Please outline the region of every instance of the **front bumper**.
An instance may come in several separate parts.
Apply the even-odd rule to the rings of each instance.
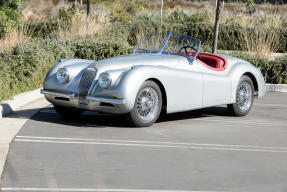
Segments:
[[[126,103],[125,99],[113,98],[99,97],[91,96],[87,96],[85,102],[81,102],[78,97],[77,94],[73,93],[65,93],[57,91],[51,90],[47,90],[41,89],[41,93],[44,94],[46,99],[53,104],[61,106],[76,108],[95,111],[110,113],[121,114],[128,113],[129,111],[126,105]]]

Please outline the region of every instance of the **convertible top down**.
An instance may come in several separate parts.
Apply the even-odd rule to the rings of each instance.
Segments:
[[[85,110],[91,110],[109,113],[126,114],[131,123],[136,126],[150,126],[156,121],[161,113],[171,113],[196,109],[218,105],[227,104],[229,111],[236,116],[246,115],[251,109],[254,97],[260,98],[265,95],[265,82],[259,68],[241,59],[228,56],[199,52],[201,41],[196,38],[171,32],[145,36],[135,48],[131,54],[97,61],[80,59],[63,59],[52,67],[47,74],[41,91],[54,106],[57,112],[64,117],[73,117],[78,116]]]

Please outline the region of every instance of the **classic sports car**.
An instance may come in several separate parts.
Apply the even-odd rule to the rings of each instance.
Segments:
[[[56,111],[64,117],[73,117],[78,116],[85,110],[92,110],[100,112],[119,114],[126,114],[132,124],[139,127],[152,125],[158,118],[161,112],[172,113],[226,104],[231,113],[236,116],[244,116],[250,111],[255,96],[259,98],[265,95],[265,82],[259,68],[241,59],[228,56],[199,52],[201,41],[196,38],[169,32],[145,36],[134,49],[132,54],[97,61],[80,59],[63,59],[52,67],[46,76],[41,93],[45,95],[46,99],[54,105]]]

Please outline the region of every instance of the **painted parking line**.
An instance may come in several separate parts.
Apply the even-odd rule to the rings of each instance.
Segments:
[[[287,105],[285,104],[274,104],[260,103],[254,103],[255,106],[265,107],[269,107],[282,108],[287,108]]]
[[[223,192],[221,191],[205,191],[199,190],[201,191],[195,190],[197,191],[191,190],[159,190],[141,189],[101,189],[83,188],[14,188],[10,187],[12,188],[3,188],[0,190],[5,191],[49,191],[70,192]]]
[[[164,142],[156,141],[143,141],[121,140],[112,140],[92,139],[70,138],[45,137],[24,136],[16,136],[15,142],[49,143],[62,144],[73,144],[96,145],[105,145],[120,146],[143,147],[166,148],[173,148],[190,149],[213,150],[239,151],[252,152],[264,152],[283,153],[287,153],[287,147],[278,147],[258,146],[236,145],[215,144],[193,143]]]
[[[210,117],[206,116],[208,117],[198,118],[197,118],[191,120],[200,121],[217,122],[226,123],[230,123],[247,124],[251,124],[264,125],[281,126],[287,126],[287,120],[286,122],[282,121],[278,122],[279,121],[271,121],[253,120],[244,120],[246,119],[236,120],[232,119],[228,120],[228,118],[222,119],[224,118],[216,118]]]

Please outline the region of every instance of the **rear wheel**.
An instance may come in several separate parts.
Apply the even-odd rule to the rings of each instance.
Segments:
[[[252,80],[247,76],[242,76],[239,83],[236,94],[236,103],[227,105],[229,111],[235,116],[243,116],[247,115],[251,108],[253,104],[254,96],[254,88]]]
[[[54,105],[54,108],[58,114],[62,116],[64,118],[69,119],[78,118],[82,113],[84,111],[79,109],[66,107],[56,105]]]
[[[147,81],[143,83],[138,92],[136,98],[133,110],[128,114],[128,118],[133,125],[138,127],[142,127],[151,126],[158,118],[161,112],[162,104],[162,95],[159,87],[155,82],[151,81]]]

